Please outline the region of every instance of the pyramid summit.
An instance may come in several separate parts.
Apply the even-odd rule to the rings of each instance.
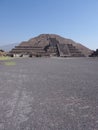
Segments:
[[[22,42],[17,46],[10,51],[11,54],[16,55],[21,55],[42,56],[53,56],[70,57],[82,57],[89,56],[92,52],[91,50],[81,44],[77,43],[74,41],[70,39],[65,38],[55,34],[41,34],[38,36],[30,39],[30,40]]]

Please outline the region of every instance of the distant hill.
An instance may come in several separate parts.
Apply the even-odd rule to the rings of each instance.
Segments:
[[[8,52],[11,50],[13,50],[11,49],[18,45],[18,43],[14,43],[12,44],[4,45],[0,46],[0,50],[1,49],[5,51]]]
[[[77,43],[74,41],[70,39],[65,38],[55,34],[42,34],[38,36],[30,39],[31,40],[25,41],[19,44],[20,45],[12,49],[11,53],[24,54],[41,55],[41,56],[50,55],[48,56],[54,55],[54,56],[75,57],[89,56],[92,52],[93,51],[83,45],[79,43]]]

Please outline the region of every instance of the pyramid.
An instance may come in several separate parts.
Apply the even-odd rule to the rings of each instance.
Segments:
[[[84,57],[89,56],[92,52],[91,50],[81,44],[77,43],[74,41],[70,39],[64,38],[58,35],[54,34],[42,34],[38,36],[31,39],[27,41],[25,41],[19,44],[19,46],[17,46],[10,51],[11,54],[18,55],[24,55],[41,56],[52,56],[69,57]]]

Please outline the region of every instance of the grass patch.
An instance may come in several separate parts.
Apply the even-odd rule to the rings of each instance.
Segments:
[[[16,63],[11,61],[10,61],[3,63],[7,66],[12,66],[16,65]]]
[[[1,56],[0,59],[0,61],[3,61],[13,59],[11,57],[7,57]]]

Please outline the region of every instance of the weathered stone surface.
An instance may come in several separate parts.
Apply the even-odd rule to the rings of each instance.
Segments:
[[[16,48],[12,49],[11,53],[26,54],[38,55],[43,56],[55,56],[72,57],[82,57],[87,56],[91,54],[91,50],[87,48],[82,45],[75,42],[73,40],[64,38],[58,35],[52,34],[42,34],[37,37],[33,38],[28,41],[26,41],[19,44],[21,45],[14,47]]]

